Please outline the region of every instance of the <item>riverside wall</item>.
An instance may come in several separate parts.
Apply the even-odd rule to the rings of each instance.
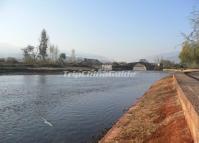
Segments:
[[[181,82],[183,78],[179,76],[168,76],[154,83],[138,101],[121,117],[105,135],[104,137],[100,139],[99,143],[125,143],[129,142],[144,143],[194,143],[198,142],[197,126],[198,128],[198,117],[191,102],[188,101],[191,99],[187,99],[183,89],[190,83],[184,84],[183,82],[183,88],[182,90]],[[196,85],[198,83],[193,83]],[[187,79],[184,80],[187,81]]]
[[[173,77],[177,92],[177,94],[181,103],[183,111],[184,111],[185,118],[189,128],[194,141],[194,143],[199,143],[199,116],[198,112],[199,94],[199,81],[197,81],[194,79],[182,73],[178,73],[180,74],[174,74]]]

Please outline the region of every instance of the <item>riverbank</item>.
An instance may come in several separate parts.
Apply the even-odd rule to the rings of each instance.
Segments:
[[[150,88],[139,101],[128,110],[98,143],[126,143],[130,142],[141,143],[141,142],[146,143],[167,143],[171,142],[180,143],[194,143],[184,115],[179,99],[177,95],[177,91],[175,87],[173,77],[169,76],[158,81],[150,87]]]
[[[47,67],[32,67],[34,68],[30,67],[0,67],[0,75],[26,75],[43,74],[64,74],[64,71],[72,72],[75,71],[89,71],[94,70],[93,68],[85,67],[67,67],[63,68]]]

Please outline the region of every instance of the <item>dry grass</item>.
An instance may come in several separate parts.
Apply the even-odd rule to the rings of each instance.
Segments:
[[[137,103],[132,107],[129,110],[114,126],[100,142],[103,143],[135,143],[152,142],[158,139],[158,142],[164,143],[164,140],[161,140],[164,133],[171,132],[175,129],[175,125],[171,124],[173,128],[165,130],[161,129],[168,125],[168,126],[176,120],[179,119],[184,121],[184,116],[181,107],[180,103],[177,97],[177,93],[174,84],[173,86],[173,81],[172,77],[166,77],[152,85],[151,87]],[[187,130],[187,126],[185,122],[183,122],[182,130],[183,128],[187,131],[182,133],[187,135],[188,141],[187,143],[191,143],[192,141],[189,130]],[[161,135],[157,135],[158,131],[159,130],[163,131]],[[180,136],[175,138],[181,138],[181,134],[177,134]],[[174,142],[177,143],[182,143],[180,142]]]

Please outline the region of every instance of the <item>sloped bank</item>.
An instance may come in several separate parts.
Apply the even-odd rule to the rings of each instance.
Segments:
[[[195,143],[199,143],[199,82],[196,78],[192,76],[188,76],[183,73],[177,73],[179,74],[175,74],[173,77],[176,87],[178,94],[185,116],[185,118],[190,129],[193,139]]]
[[[193,143],[193,140],[185,118],[183,110],[180,101],[178,97],[174,79],[171,75],[158,81],[150,87],[150,88],[139,101],[128,110],[98,143],[127,143],[131,142],[138,143],[174,143],[172,142],[179,143]]]

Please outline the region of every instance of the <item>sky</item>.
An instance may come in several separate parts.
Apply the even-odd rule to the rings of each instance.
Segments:
[[[101,56],[118,61],[131,61],[137,59],[165,53],[173,52],[181,50],[179,45],[183,42],[182,32],[187,33],[191,31],[190,19],[191,13],[194,9],[198,9],[199,5],[199,0],[0,0],[0,50],[1,54],[15,52],[21,52],[20,49],[28,45],[38,46],[41,30],[45,28],[50,38],[50,43],[58,46],[61,52],[65,52],[69,56],[71,50],[75,48],[76,54],[81,53]]]

